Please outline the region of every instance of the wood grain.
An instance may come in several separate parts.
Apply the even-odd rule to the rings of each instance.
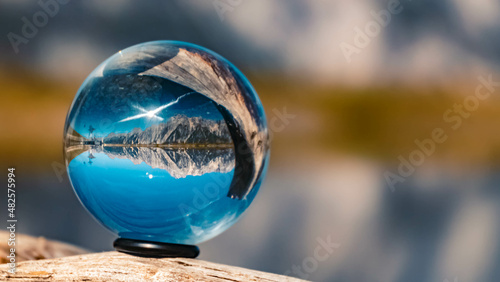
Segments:
[[[17,264],[17,270],[15,274],[9,273],[7,264],[0,265],[0,281],[9,281],[227,281],[304,281],[295,278],[220,264],[195,259],[177,258],[168,258],[158,259],[133,256],[117,252],[108,252],[73,255],[77,253],[84,253],[84,250],[74,246],[54,241],[23,235],[17,235],[17,258],[24,261]],[[5,243],[8,235],[0,232],[2,260],[6,255]],[[58,258],[45,259],[52,257]]]

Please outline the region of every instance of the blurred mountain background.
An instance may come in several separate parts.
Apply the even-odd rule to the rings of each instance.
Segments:
[[[62,132],[66,113],[81,83],[98,64],[121,49],[146,41],[177,40],[198,44],[219,53],[240,68],[253,84],[265,107],[272,136],[271,164],[268,177],[254,203],[240,222],[220,236],[201,245],[203,259],[278,273],[320,281],[449,281],[497,281],[500,274],[499,178],[500,136],[496,130],[500,112],[500,99],[497,91],[462,118],[462,125],[455,131],[442,116],[475,92],[480,76],[500,82],[500,3],[494,0],[390,1],[366,0],[306,1],[226,0],[194,1],[137,1],[126,0],[52,1],[2,0],[0,4],[0,96],[0,151],[2,167],[16,166],[18,182],[18,208],[20,232],[62,240],[96,250],[110,250],[113,236],[93,221],[76,199],[64,170],[62,154]],[[387,186],[386,171],[395,172],[400,164],[399,156],[406,158],[416,149],[415,140],[430,139],[435,128],[444,128],[448,137],[393,193]],[[303,262],[312,257],[319,239],[328,237],[342,245],[310,271],[304,270]],[[54,11],[29,39],[22,34],[26,22],[43,21],[44,6]],[[398,10],[378,28],[368,27],[393,4]],[[12,45],[12,33],[26,38],[22,43]],[[356,53],[346,56],[344,44],[356,47]],[[302,273],[293,270],[294,265],[302,266]],[[355,44],[364,40],[363,48]],[[365,35],[367,27],[373,36]]]

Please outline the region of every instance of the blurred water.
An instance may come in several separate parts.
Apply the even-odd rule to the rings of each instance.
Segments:
[[[396,153],[422,134],[425,123],[433,128],[442,122],[442,113],[454,103],[438,91],[429,93],[417,89],[438,86],[450,86],[452,95],[473,94],[464,85],[477,83],[476,76],[498,72],[491,70],[500,66],[499,40],[500,8],[497,0],[402,1],[404,8],[349,64],[339,46],[342,42],[355,43],[357,27],[363,28],[374,19],[373,14],[387,8],[387,1],[244,1],[221,18],[211,1],[151,1],[137,5],[129,1],[71,1],[26,43],[20,45],[18,55],[7,37],[0,46],[0,58],[4,99],[1,148],[4,164],[21,163],[16,170],[18,184],[17,207],[19,232],[65,241],[96,251],[111,250],[114,235],[94,221],[78,201],[65,175],[61,183],[47,162],[45,172],[33,173],[29,170],[44,166],[44,160],[54,157],[67,106],[78,85],[97,64],[120,49],[142,42],[163,39],[174,39],[200,44],[221,54],[250,74],[271,113],[283,107],[298,117],[275,143],[283,155],[294,161],[271,166],[266,182],[243,218],[225,233],[201,245],[201,259],[278,273],[283,273],[318,281],[488,281],[498,281],[500,276],[499,169],[473,169],[423,166],[393,192],[383,183],[383,166],[366,160],[300,158],[301,145],[316,147],[322,154],[343,142],[369,148],[387,157],[392,145]],[[458,156],[477,155],[479,159],[498,160],[498,138],[494,132],[498,101],[491,97],[474,115],[468,129],[462,129],[447,153]],[[0,31],[5,35],[11,32],[22,34],[24,16],[30,21],[41,8],[38,1],[9,0],[0,9]],[[319,261],[315,256],[315,251],[328,239],[341,245]],[[360,92],[341,89],[344,84],[368,87]],[[285,81],[283,85],[270,74],[275,72]],[[335,87],[326,91],[316,89],[324,84]],[[305,80],[306,91],[295,84]],[[411,88],[400,90],[397,85],[409,84]],[[0,193],[0,201],[5,203],[6,193]],[[425,95],[404,96],[405,92]],[[378,85],[386,85],[388,89],[378,89]],[[44,74],[34,75],[24,69]],[[342,94],[349,98],[334,98]]]
[[[258,196],[240,221],[223,234],[201,245],[201,259],[276,273],[291,271],[290,275],[320,281],[450,281],[456,277],[461,281],[496,281],[500,274],[499,223],[497,217],[500,207],[499,178],[495,170],[479,170],[462,173],[442,168],[423,168],[393,192],[383,184],[381,166],[361,160],[318,162],[314,165],[298,164],[279,169],[272,169]],[[20,232],[69,242],[96,251],[111,250],[114,236],[92,219],[79,203],[65,176],[61,184],[54,173],[27,175],[18,170],[18,211]],[[302,262],[314,257],[320,240],[330,240],[341,245],[322,261],[318,261],[314,271],[305,271]],[[293,265],[300,266],[302,273],[294,273]]]

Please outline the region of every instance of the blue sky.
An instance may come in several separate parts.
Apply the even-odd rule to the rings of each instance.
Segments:
[[[145,93],[136,93],[127,85],[120,90],[114,90],[113,81],[98,79],[88,82],[89,87],[83,87],[81,91],[82,98],[80,103],[75,105],[75,114],[72,118],[71,124],[75,130],[85,137],[89,137],[89,127],[95,128],[93,133],[95,137],[104,137],[111,133],[125,133],[137,128],[145,129],[153,125],[167,122],[169,118],[181,114],[190,117],[202,117],[207,119],[218,120],[223,119],[220,113],[210,99],[185,87],[164,79],[153,78],[163,86]],[[105,91],[109,85],[113,91]]]

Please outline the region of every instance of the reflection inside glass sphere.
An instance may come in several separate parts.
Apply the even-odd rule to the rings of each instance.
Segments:
[[[161,41],[137,45],[119,52],[99,66],[85,81],[75,98],[67,117],[64,142],[67,168],[72,185],[82,203],[99,222],[123,238],[185,244],[194,244],[210,239],[230,227],[250,204],[257,193],[267,165],[268,145],[267,127],[263,110],[256,94],[246,79],[234,66],[218,55],[195,45],[177,42]]]

